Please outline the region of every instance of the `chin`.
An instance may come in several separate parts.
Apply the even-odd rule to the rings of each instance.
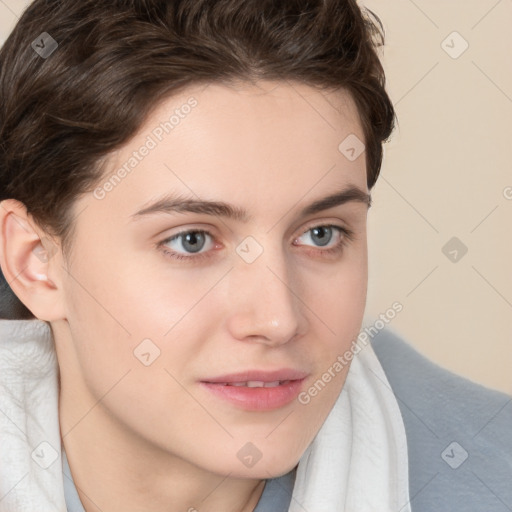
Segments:
[[[208,460],[196,460],[196,464],[209,472],[237,478],[267,479],[281,476],[289,472],[296,466],[305,450],[301,450],[294,446],[290,446],[286,443],[281,442],[278,449],[270,443],[265,443],[256,441],[253,443],[249,441],[245,443],[236,442],[236,448],[232,449],[231,445],[224,448],[221,453],[210,453]]]
[[[259,456],[261,457],[256,462],[252,461],[253,465],[243,468],[243,463],[238,468],[239,472],[242,465],[241,476],[246,477],[265,479],[281,476],[287,473],[296,466],[305,450],[297,450],[297,447],[291,447],[284,443],[280,443],[280,447],[278,451],[272,445],[262,449]],[[244,461],[244,452],[239,456]],[[247,463],[251,463],[250,459]],[[249,449],[246,449],[248,454]]]

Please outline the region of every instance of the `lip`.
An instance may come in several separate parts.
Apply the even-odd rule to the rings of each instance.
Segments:
[[[308,374],[299,370],[285,368],[271,371],[251,370],[207,378],[200,381],[201,386],[219,398],[227,401],[239,408],[249,411],[261,411],[277,409],[286,405],[295,399],[300,392],[303,383]],[[252,387],[227,385],[231,383],[245,383],[249,381],[267,383],[274,383],[278,381],[285,381],[274,387]]]
[[[270,371],[266,370],[250,370],[208,378],[201,379],[201,382],[216,383],[224,383],[254,381],[272,382],[286,380],[300,380],[305,378],[308,374],[302,371],[288,368],[284,368]]]

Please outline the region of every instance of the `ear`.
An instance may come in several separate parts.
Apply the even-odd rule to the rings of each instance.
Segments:
[[[50,322],[65,318],[64,309],[64,300],[60,277],[65,268],[62,264],[62,255],[59,246],[36,225],[22,202],[12,199],[0,201],[0,266],[3,274],[12,290],[20,300],[32,313],[36,318]]]

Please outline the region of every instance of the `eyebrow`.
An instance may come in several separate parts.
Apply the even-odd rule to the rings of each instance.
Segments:
[[[210,201],[194,198],[169,194],[144,207],[130,216],[134,221],[149,215],[159,213],[168,213],[168,214],[185,212],[218,216],[227,218],[242,222],[248,222],[251,217],[245,209],[220,201]],[[349,185],[348,187],[313,202],[302,209],[299,215],[304,216],[315,214],[327,209],[341,205],[354,202],[366,204],[368,208],[371,206],[371,195],[353,185]]]

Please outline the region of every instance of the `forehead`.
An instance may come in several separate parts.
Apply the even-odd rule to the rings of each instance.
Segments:
[[[257,85],[244,83],[235,85],[213,84],[191,87],[162,101],[154,108],[137,133],[131,140],[107,159],[105,173],[98,186],[106,193],[101,201],[89,196],[83,200],[96,208],[97,214],[126,220],[141,205],[167,192],[179,191],[211,200],[230,200],[249,209],[262,201],[273,204],[288,208],[305,197],[307,202],[328,190],[351,183],[366,191],[366,169],[364,153],[358,159],[350,160],[340,150],[340,144],[350,136],[363,141],[364,137],[357,109],[349,93],[344,90],[325,92],[301,83],[261,81]],[[280,214],[276,208],[267,212],[270,218]]]
[[[334,162],[339,156],[339,145],[348,135],[355,135],[361,141],[365,140],[358,112],[350,93],[343,89],[336,91],[322,91],[302,83],[278,81],[261,81],[256,84],[240,83],[199,85],[161,101],[152,111],[133,139],[118,151],[111,155],[109,168],[114,169],[126,163],[134,150],[145,145],[152,146],[147,159],[179,163],[183,169],[182,158],[185,154],[190,168],[195,160],[213,159],[226,170],[246,162],[238,170],[249,169],[251,162],[270,160],[269,165],[278,163],[283,172],[289,171],[287,162],[293,165],[294,160],[322,156]],[[213,170],[208,166],[204,170]]]
[[[350,93],[344,89],[326,91],[303,83],[290,81],[260,81],[254,84],[243,82],[235,82],[223,84],[213,83],[191,87],[185,91],[164,100],[155,108],[139,131],[145,132],[155,126],[163,119],[169,120],[174,112],[186,106],[187,101],[192,97],[197,101],[199,108],[194,108],[192,113],[198,122],[180,123],[180,131],[185,131],[188,127],[195,130],[197,135],[201,135],[200,127],[222,129],[222,134],[230,132],[232,136],[244,137],[250,134],[250,127],[259,133],[267,131],[273,139],[280,127],[286,126],[287,133],[298,135],[296,131],[315,140],[314,133],[319,132],[324,135],[328,130],[342,135],[349,127],[362,141],[364,137],[357,108]],[[216,131],[212,131],[208,137],[214,136]],[[189,117],[187,113],[179,119]]]

